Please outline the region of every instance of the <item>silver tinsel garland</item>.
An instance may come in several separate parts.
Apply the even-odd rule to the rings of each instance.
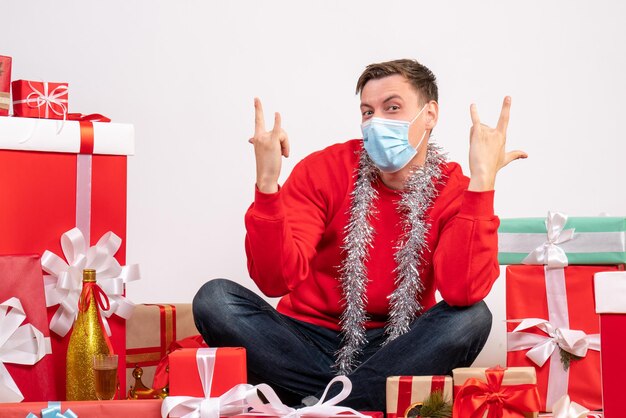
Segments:
[[[365,265],[373,240],[374,230],[369,221],[369,217],[376,215],[375,200],[379,197],[372,184],[378,179],[379,170],[362,148],[350,210],[350,219],[345,228],[346,232],[342,249],[345,256],[339,271],[343,293],[344,311],[340,319],[343,337],[341,348],[337,351],[335,366],[339,374],[349,374],[358,364],[358,358],[366,341],[365,323],[368,319],[365,307],[367,303],[366,290],[368,280]],[[418,301],[423,288],[419,275],[419,269],[422,262],[424,253],[427,249],[426,238],[430,225],[425,218],[425,214],[436,196],[436,187],[442,177],[440,164],[446,160],[436,145],[429,144],[426,160],[423,167],[414,167],[406,182],[404,191],[397,207],[402,217],[404,232],[396,247],[395,259],[397,264],[395,284],[396,288],[390,296],[390,315],[385,331],[388,336],[386,343],[407,332],[412,321],[422,308]]]

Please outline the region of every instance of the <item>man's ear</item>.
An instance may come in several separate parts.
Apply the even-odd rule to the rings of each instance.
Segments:
[[[438,114],[439,112],[438,103],[434,100],[429,101],[425,110],[426,114],[425,121],[425,125],[426,129],[432,130],[436,126],[438,119]]]

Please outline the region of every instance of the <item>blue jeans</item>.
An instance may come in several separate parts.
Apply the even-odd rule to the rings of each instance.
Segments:
[[[209,346],[238,346],[246,348],[249,384],[268,383],[286,405],[300,405],[305,397],[312,396],[319,398],[327,384],[335,375],[333,368],[336,352],[340,346],[341,334],[335,331],[291,318],[278,312],[254,292],[234,282],[224,279],[214,279],[202,286],[193,300],[193,312],[196,326]],[[367,330],[368,343],[364,348],[360,365],[348,376],[353,384],[352,393],[340,404],[362,410],[385,411],[385,386],[387,377],[397,375],[437,375],[450,374],[453,368],[470,366],[484,346],[491,328],[491,313],[483,301],[469,307],[452,307],[444,302],[439,303],[414,320],[410,331],[381,347],[386,338],[382,329]]]

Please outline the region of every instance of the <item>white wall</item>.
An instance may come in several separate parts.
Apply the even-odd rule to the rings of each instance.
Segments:
[[[501,217],[544,216],[549,209],[566,211],[572,215],[625,214],[625,198],[620,186],[626,170],[623,127],[626,92],[626,57],[624,53],[626,4],[618,1],[373,1],[369,0],[319,1],[149,1],[1,1],[0,53],[14,57],[13,77],[70,82],[70,111],[105,113],[116,121],[136,124],[137,155],[129,159],[128,200],[128,261],[141,264],[144,279],[129,286],[128,295],[135,301],[189,302],[204,280],[226,276],[253,287],[245,268],[243,214],[253,198],[254,172],[253,148],[247,142],[253,131],[253,96],[261,96],[268,116],[279,110],[292,142],[292,156],[285,162],[283,178],[303,156],[332,143],[360,136],[358,99],[354,94],[355,81],[367,63],[403,57],[415,57],[431,68],[439,78],[441,114],[436,132],[438,140],[467,171],[469,104],[476,101],[483,123],[495,124],[504,94],[514,97],[508,136],[509,147],[525,149],[531,158],[507,167],[498,177],[496,211]],[[495,331],[480,363],[504,363],[504,281],[498,280],[488,300],[496,316]]]

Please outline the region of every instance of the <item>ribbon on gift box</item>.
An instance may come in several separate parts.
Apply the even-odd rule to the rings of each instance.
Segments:
[[[590,411],[582,406],[575,402],[571,402],[569,395],[564,395],[553,405],[552,410],[552,418],[587,418]]]
[[[49,92],[49,82],[41,82],[42,86],[42,91],[38,90],[29,80],[27,82],[32,91],[25,99],[18,100],[14,100],[13,104],[20,104],[24,103],[31,108],[37,108],[39,113],[39,117],[41,117],[41,109],[44,108],[44,118],[49,118],[51,112],[66,119],[68,111],[67,106],[68,100],[63,96],[67,97],[68,91],[68,85],[61,85]]]
[[[42,332],[30,324],[21,325],[27,318],[21,303],[18,298],[13,297],[0,304],[0,402],[21,402],[24,398],[21,392],[5,367],[4,363],[31,365],[35,364],[45,355],[51,353],[50,339],[45,337]]]
[[[544,264],[551,268],[564,267],[568,265],[568,259],[566,253],[559,245],[573,239],[575,230],[571,229],[565,230],[565,225],[569,216],[558,212],[548,212],[548,216],[545,222],[547,233],[547,240],[539,246],[534,249],[522,262],[524,264]]]
[[[74,323],[78,313],[78,303],[82,288],[82,269],[96,269],[97,284],[103,289],[110,301],[109,310],[102,310],[104,326],[109,336],[110,330],[106,319],[115,314],[125,319],[129,318],[132,314],[135,304],[123,296],[125,283],[141,279],[138,265],[121,266],[114,257],[121,244],[121,239],[111,231],[102,236],[96,245],[88,248],[85,238],[80,229],[75,228],[61,235],[61,244],[65,260],[57,255],[49,251],[45,251],[42,257],[42,269],[49,274],[44,276],[46,303],[48,307],[60,305],[50,322],[50,329],[61,336],[65,336]]]
[[[0,92],[0,109],[8,110],[10,102],[10,97],[8,92]]]
[[[481,418],[487,414],[486,418],[512,418],[523,417],[525,412],[532,412],[540,410],[540,400],[536,384],[523,384],[502,386],[505,369],[500,367],[496,367],[485,370],[486,382],[473,378],[468,379],[456,395],[453,408],[453,417],[458,418]]]
[[[272,416],[277,416],[285,418],[312,417],[317,417],[321,418],[335,416],[339,415],[349,417],[370,418],[370,416],[361,413],[351,408],[339,406],[337,404],[347,398],[352,389],[352,384],[348,377],[344,376],[337,376],[331,380],[325,389],[322,396],[316,404],[298,409],[295,409],[283,404],[272,388],[266,384],[260,384],[255,386],[252,390],[248,391],[247,404],[253,408],[250,412],[251,415]],[[329,390],[333,385],[338,383],[343,386],[338,394],[327,400],[325,400]],[[259,392],[267,399],[268,403],[264,403],[259,396]]]
[[[201,418],[218,418],[222,416],[231,416],[245,413],[258,416],[277,416],[285,418],[310,417],[326,417],[341,414],[347,417],[369,418],[370,417],[349,408],[336,405],[348,396],[352,388],[350,380],[344,376],[339,376],[333,379],[326,388],[322,397],[315,405],[298,409],[291,408],[283,404],[273,390],[266,383],[254,386],[247,384],[238,384],[221,396],[211,398],[210,395],[216,358],[217,348],[199,348],[196,353],[197,365],[205,398],[182,396],[170,396],[164,399],[161,410],[162,417]],[[325,398],[331,386],[339,381],[343,386],[339,394],[328,400]],[[267,404],[260,399],[259,392],[268,400]],[[251,406],[253,410],[248,412]]]
[[[534,318],[527,318],[522,320],[511,320],[507,322],[521,322],[512,332],[507,335],[508,342],[507,345],[507,351],[514,351],[529,350],[525,355],[541,368],[549,358],[556,354],[552,361],[558,361],[559,355],[558,351],[555,351],[557,347],[578,357],[586,357],[588,349],[600,351],[600,334],[587,335],[584,331],[556,327],[548,321],[544,319]],[[521,332],[533,328],[541,330],[547,336],[531,333]]]
[[[41,410],[41,418],[78,418],[78,415],[74,413],[71,409],[66,409],[65,413],[61,413],[61,402],[49,402],[47,407]],[[25,418],[39,418],[39,416],[33,413],[29,413]]]

